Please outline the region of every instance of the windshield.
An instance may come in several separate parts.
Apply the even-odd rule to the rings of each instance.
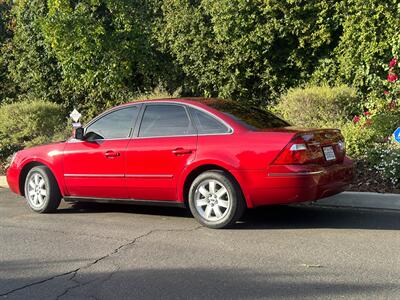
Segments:
[[[243,125],[247,128],[253,130],[263,129],[268,128],[278,128],[290,126],[290,124],[271,113],[265,110],[254,107],[241,105],[233,101],[225,100],[214,100],[205,104],[224,113],[233,119],[237,122]]]

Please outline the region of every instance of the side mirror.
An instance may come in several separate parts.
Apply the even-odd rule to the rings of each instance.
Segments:
[[[79,127],[75,129],[75,131],[74,138],[79,140],[83,140],[84,138],[84,129],[83,127]]]
[[[100,135],[94,132],[87,132],[83,139],[88,142],[94,142],[105,139]]]

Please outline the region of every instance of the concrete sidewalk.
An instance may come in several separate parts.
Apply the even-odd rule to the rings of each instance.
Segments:
[[[7,185],[6,177],[4,176],[0,176],[0,188],[8,188],[8,183]]]
[[[343,192],[343,193],[327,198],[314,202],[306,203],[306,205],[320,206],[333,207],[341,207],[362,208],[373,209],[396,210],[400,210],[400,194],[371,193],[369,192]],[[0,176],[0,188],[8,188],[8,185],[5,176]]]

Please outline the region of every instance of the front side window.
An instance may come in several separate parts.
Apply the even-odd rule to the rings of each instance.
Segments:
[[[137,106],[129,106],[129,107],[116,110],[102,117],[86,128],[86,133],[93,132],[99,135],[104,139],[111,139],[128,138],[132,127],[138,115],[139,110]]]
[[[153,137],[172,136],[189,135],[194,133],[194,130],[185,108],[183,106],[175,105],[148,105],[145,110],[141,124],[139,132],[139,137]]]
[[[218,134],[229,133],[230,129],[220,121],[218,120],[214,117],[209,114],[199,110],[198,109],[190,108],[192,116],[198,132],[200,134]]]

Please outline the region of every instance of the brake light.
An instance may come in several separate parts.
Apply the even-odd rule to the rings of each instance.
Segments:
[[[320,149],[319,145],[312,143],[307,143],[303,136],[295,136],[289,143],[282,151],[275,160],[272,164],[279,165],[304,164],[311,163],[317,163],[323,161],[323,155]]]

